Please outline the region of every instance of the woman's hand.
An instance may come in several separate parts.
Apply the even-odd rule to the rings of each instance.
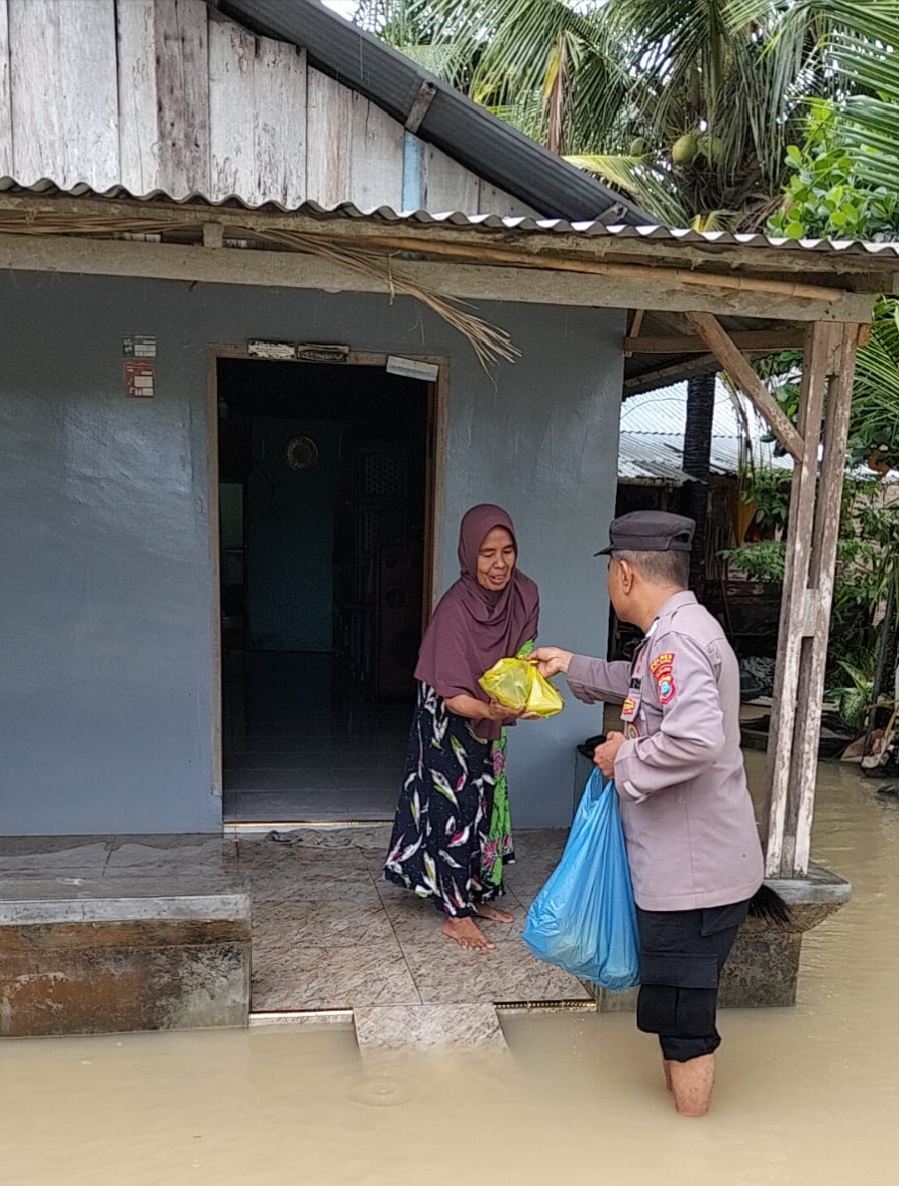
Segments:
[[[567,673],[571,661],[574,656],[572,652],[549,646],[541,646],[533,651],[527,656],[528,660],[536,665],[541,676],[546,679],[550,679],[556,675]]]
[[[462,694],[456,697],[447,698],[445,702],[448,710],[456,715],[473,720],[491,720],[502,724],[522,718],[527,714],[525,707],[515,710],[502,705],[492,698],[488,703],[467,694]]]
[[[485,718],[503,723],[507,721],[521,719],[525,716],[526,710],[524,706],[518,709],[510,709],[492,698],[485,707]]]

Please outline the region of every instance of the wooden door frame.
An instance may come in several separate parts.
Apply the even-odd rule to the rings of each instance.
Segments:
[[[212,580],[212,794],[221,798],[223,791],[221,595],[221,563],[219,485],[218,372],[219,360],[255,361],[264,366],[266,360],[252,358],[246,347],[215,343],[207,348],[206,374],[207,382],[207,483],[209,540]],[[448,356],[402,352],[402,358],[438,366],[437,380],[427,384],[427,437],[423,590],[423,627],[427,624],[441,585],[440,577],[445,474],[445,457],[450,361]],[[344,363],[326,365],[386,368],[389,353],[351,352]],[[288,361],[293,365],[322,365],[297,359]]]

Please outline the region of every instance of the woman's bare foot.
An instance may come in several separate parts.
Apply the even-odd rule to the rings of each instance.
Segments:
[[[444,936],[453,940],[464,950],[480,951],[493,950],[495,946],[480,930],[472,918],[465,917],[463,918],[450,918],[445,921],[442,927],[442,932]]]
[[[514,916],[510,913],[496,908],[486,904],[480,904],[475,907],[477,914],[486,919],[505,924],[511,924],[515,921]]]

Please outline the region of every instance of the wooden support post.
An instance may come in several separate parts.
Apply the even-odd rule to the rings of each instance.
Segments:
[[[766,812],[767,824],[766,872],[770,876],[793,877],[807,874],[816,778],[818,742],[842,492],[858,332],[857,324],[834,325],[815,323],[808,332],[800,398],[799,434],[804,442],[801,459],[794,469],[773,709],[769,739]],[[826,402],[824,449],[819,476],[818,449]]]

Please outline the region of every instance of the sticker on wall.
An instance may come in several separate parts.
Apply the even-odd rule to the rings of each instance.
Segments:
[[[153,361],[133,359],[126,359],[124,364],[125,386],[125,395],[132,398],[153,398],[155,394],[155,370]]]
[[[123,354],[124,358],[147,359],[155,359],[157,355],[157,340],[155,336],[137,335],[125,335],[123,339]]]
[[[310,343],[303,343],[296,347],[297,358],[301,361],[327,363],[345,363],[348,359],[350,352],[349,346],[334,344]]]
[[[428,382],[434,382],[438,379],[439,369],[437,365],[395,356],[389,356],[387,362],[386,369],[388,373]]]
[[[250,358],[275,361],[292,360],[296,358],[297,354],[296,346],[292,343],[279,341],[269,341],[253,339],[248,341],[247,352]]]

